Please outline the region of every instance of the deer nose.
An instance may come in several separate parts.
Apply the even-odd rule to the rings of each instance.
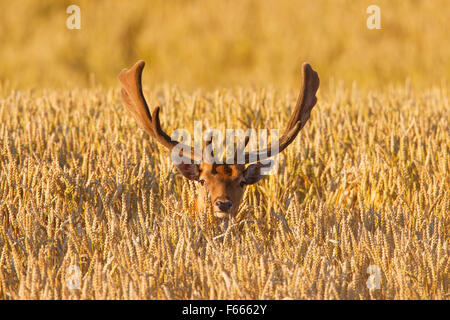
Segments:
[[[220,209],[220,210],[224,212],[227,212],[231,209],[233,205],[232,201],[227,200],[223,201],[221,200],[217,200],[215,203],[216,207]]]

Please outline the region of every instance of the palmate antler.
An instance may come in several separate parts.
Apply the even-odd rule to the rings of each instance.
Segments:
[[[142,85],[141,81],[143,69],[145,65],[144,61],[140,60],[131,69],[123,69],[119,75],[119,79],[123,86],[121,92],[123,101],[138,123],[146,132],[160,143],[171,151],[179,142],[171,139],[171,137],[162,130],[159,115],[160,109],[158,105],[151,114],[142,91]],[[244,156],[244,160],[245,164],[266,159],[272,157],[281,152],[294,141],[298,133],[304,126],[310,117],[310,113],[317,101],[316,94],[319,87],[319,77],[309,64],[304,63],[302,67],[302,75],[303,81],[301,90],[294,111],[282,136],[278,142],[278,149],[274,147],[275,153],[272,149],[272,141],[265,150],[260,151],[246,152]],[[191,146],[184,146],[179,150],[190,150],[190,155],[180,154],[191,161],[197,156]],[[235,164],[238,160],[238,151],[235,154]],[[246,137],[244,148],[247,144],[250,137]]]
[[[315,95],[319,87],[320,82],[317,72],[314,71],[308,63],[304,63],[302,67],[302,88],[299,94],[295,108],[281,138],[278,140],[278,149],[273,147],[271,142],[267,148],[261,151],[260,150],[252,152],[245,152],[244,159],[245,164],[253,162],[257,160],[260,161],[274,156],[281,152],[293,142],[299,132],[304,126],[310,117],[310,113],[317,101],[317,99]],[[234,157],[235,163],[238,159],[238,152],[236,152]],[[248,142],[248,137],[246,137],[244,148]]]
[[[123,102],[134,117],[142,129],[143,129],[160,143],[171,151],[174,147],[180,143],[172,138],[162,130],[159,117],[160,107],[157,105],[151,114],[142,91],[142,72],[145,65],[144,61],[140,60],[131,68],[122,70],[119,75],[119,79],[123,86],[121,93]],[[190,160],[194,159],[194,148],[187,146],[181,150],[190,150],[192,154],[187,155],[181,154],[182,156],[186,157]]]

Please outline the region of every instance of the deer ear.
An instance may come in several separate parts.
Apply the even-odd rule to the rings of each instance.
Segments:
[[[267,175],[261,173],[261,169],[263,168],[267,168],[271,167],[273,163],[271,162],[267,164],[258,163],[252,164],[247,167],[244,172],[244,182],[246,185],[250,185],[255,183],[259,181]]]
[[[180,163],[182,164],[178,164],[177,167],[179,170],[184,176],[185,177],[190,180],[198,180],[200,174],[199,165],[195,164],[190,164]]]

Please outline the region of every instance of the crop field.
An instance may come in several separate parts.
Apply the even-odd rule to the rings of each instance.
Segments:
[[[66,5],[23,1],[17,7],[16,18],[43,27],[31,33],[22,53],[17,51],[30,24],[11,32],[0,54],[5,67],[0,72],[0,299],[15,299],[449,299],[450,252],[449,97],[448,75],[450,71],[448,33],[442,25],[444,1],[379,1],[385,18],[382,31],[365,29],[367,2],[342,1],[343,5],[332,9],[333,1],[299,2],[298,22],[291,21],[288,1],[269,6],[264,2],[240,1],[237,9],[222,3],[218,11],[208,11],[215,3],[151,1],[148,15],[155,18],[159,9],[167,15],[160,34],[150,34],[158,20],[144,18],[143,2],[135,1],[130,9],[106,11],[107,2],[79,2],[85,17],[80,30],[65,30]],[[240,209],[226,231],[220,229],[211,208],[199,213],[194,210],[197,183],[184,179],[170,160],[170,155],[141,129],[122,103],[117,74],[140,58],[150,60],[144,74],[144,92],[151,107],[161,105],[161,121],[169,133],[178,128],[193,130],[194,121],[202,120],[205,128],[285,128],[298,95],[301,62],[308,60],[319,74],[322,83],[310,119],[291,146],[278,156],[279,170],[246,189]],[[313,39],[314,12],[322,12],[324,19],[316,28],[326,44]],[[99,11],[101,21],[119,21],[107,30],[88,22]],[[429,21],[426,37],[412,25],[413,17]],[[301,39],[291,43],[296,36],[288,30],[305,26]],[[332,28],[333,24],[355,32],[350,38]],[[115,38],[130,41],[117,43],[121,49],[115,52],[111,47]],[[319,47],[297,51],[304,41]],[[236,45],[227,55],[219,55],[230,42]],[[196,34],[189,46],[181,46],[189,34]],[[40,51],[38,41],[55,42]],[[5,2],[0,3],[0,12],[12,12]],[[372,48],[367,38],[383,43]],[[23,65],[23,78],[13,72]],[[358,13],[358,19],[337,19]],[[260,22],[275,14],[272,24]],[[435,48],[435,52],[415,52],[424,48]],[[132,13],[142,13],[132,24]],[[277,38],[280,42],[268,45],[269,39]],[[145,48],[145,34],[149,34],[149,45]],[[401,49],[412,54],[403,59]],[[231,31],[222,26],[232,21]],[[187,63],[192,63],[192,75],[188,70]],[[54,39],[47,38],[53,28]],[[98,36],[104,31],[106,40]]]
[[[448,259],[449,201],[448,98],[444,87],[419,92],[404,87],[365,96],[343,89],[322,93],[310,121],[293,146],[280,156],[280,170],[247,190],[242,208],[226,234],[219,234],[209,211],[195,216],[191,208],[195,187],[179,175],[166,154],[139,129],[121,105],[117,90],[98,89],[59,91],[14,91],[4,95],[0,103],[0,178],[1,226],[0,285],[2,298],[43,298],[246,299],[322,299],[425,299],[448,299],[448,279],[450,264]],[[242,89],[189,94],[170,86],[148,93],[166,102],[162,122],[174,129],[213,109],[208,119],[210,126],[228,126],[261,112],[253,124],[270,127],[282,127],[288,117],[282,110],[293,104],[295,96],[270,90],[257,91]],[[70,265],[78,265],[82,276],[80,290],[69,290],[66,285]],[[381,277],[381,289],[369,290],[366,285],[370,265],[378,266]],[[186,110],[187,117],[179,118],[176,113],[180,109]],[[235,107],[234,115],[226,111]]]

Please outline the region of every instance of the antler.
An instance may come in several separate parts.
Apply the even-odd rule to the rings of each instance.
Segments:
[[[256,160],[260,161],[272,157],[281,152],[293,142],[299,132],[304,126],[310,117],[310,113],[317,101],[317,99],[315,95],[319,87],[319,78],[317,72],[314,71],[308,63],[304,63],[302,67],[302,75],[303,81],[301,90],[294,111],[282,136],[278,142],[278,149],[272,154],[272,141],[264,151],[246,152],[244,158],[246,164]],[[238,159],[238,154],[236,151],[234,159],[236,163]],[[248,138],[245,143],[245,146],[248,142]]]
[[[123,86],[121,93],[123,102],[141,127],[143,129],[160,143],[171,151],[179,142],[171,139],[171,137],[162,130],[159,116],[160,108],[158,105],[151,114],[142,91],[142,72],[145,65],[145,61],[139,60],[134,66],[129,69],[123,69],[120,73],[118,77]],[[180,150],[180,155],[184,156],[191,160],[194,158],[194,149],[189,146],[185,147]],[[182,155],[182,149],[186,150],[190,150],[191,155]]]
[[[171,151],[179,142],[171,139],[171,137],[162,130],[159,116],[160,108],[158,105],[151,114],[142,91],[142,72],[145,65],[145,61],[139,60],[134,66],[129,69],[123,69],[119,75],[119,79],[123,86],[121,93],[123,102],[141,127],[143,129],[160,143]],[[316,95],[319,85],[319,77],[309,64],[304,63],[302,67],[302,75],[303,81],[301,90],[294,111],[282,136],[278,142],[278,149],[272,154],[272,142],[264,151],[246,152],[244,158],[244,163],[246,164],[256,160],[260,161],[274,156],[282,151],[293,142],[299,132],[304,126],[310,117],[310,113],[317,101]],[[186,157],[192,161],[196,156],[194,149],[190,146],[183,145],[180,149],[180,155]],[[235,153],[234,159],[237,164],[238,152],[243,150],[242,148]],[[186,155],[182,154],[182,150],[190,150],[190,155]],[[247,145],[250,137],[246,137],[244,147]]]

